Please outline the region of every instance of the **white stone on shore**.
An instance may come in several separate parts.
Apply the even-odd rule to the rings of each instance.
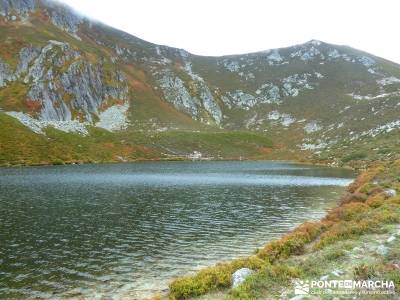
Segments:
[[[395,197],[397,194],[396,190],[392,189],[386,189],[384,192],[387,197]]]
[[[232,287],[235,288],[237,287],[244,282],[247,277],[253,273],[254,273],[254,271],[248,268],[241,268],[234,272],[232,276]]]

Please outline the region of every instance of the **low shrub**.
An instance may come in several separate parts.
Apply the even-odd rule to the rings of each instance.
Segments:
[[[366,280],[374,278],[375,274],[376,276],[376,271],[374,267],[363,263],[359,265],[354,267],[353,272],[355,281],[356,280]]]
[[[326,225],[321,222],[306,222],[298,227],[292,232],[286,235],[279,240],[273,241],[268,244],[262,249],[258,252],[257,256],[271,263],[280,258],[286,258],[291,255],[296,254],[300,254],[303,250],[305,245],[313,240],[325,229]]]
[[[52,165],[64,165],[65,164],[63,160],[59,159],[55,159],[52,161]]]
[[[367,195],[359,192],[354,192],[356,193],[348,193],[342,197],[340,201],[340,205],[341,205],[353,202],[365,202],[367,198]]]
[[[375,177],[383,171],[385,170],[384,166],[378,165],[380,166],[373,167],[362,173],[357,177],[353,183],[349,185],[348,190],[351,194],[355,192],[359,189],[365,184],[372,182]]]
[[[332,209],[324,219],[329,221],[336,222],[343,220],[346,221],[357,220],[361,219],[363,214],[367,212],[370,208],[369,206],[364,203],[356,202],[352,202],[345,204],[338,207],[334,209]]]
[[[369,232],[371,228],[377,227],[377,222],[372,221],[368,220],[363,220],[359,222],[353,221],[344,221],[336,223],[328,230],[320,235],[320,239],[314,244],[313,248],[316,250],[320,249],[326,246],[334,243],[337,241],[352,238],[359,235]]]
[[[245,267],[254,270],[259,270],[266,267],[266,262],[255,256],[244,259],[239,259],[228,262],[220,263],[212,267],[205,268],[194,275],[178,278],[170,284],[170,297],[173,299],[186,299],[190,297],[202,295],[214,289],[230,287],[232,279],[232,274],[237,270]]]
[[[371,196],[384,192],[384,189],[378,185],[373,183],[366,183],[359,188],[359,192],[364,194],[368,196]]]
[[[379,194],[369,197],[367,201],[366,202],[367,205],[373,208],[377,208],[383,205],[385,200],[385,197],[383,193]]]
[[[367,153],[363,152],[356,152],[342,158],[341,160],[344,164],[345,163],[355,160],[361,160],[365,159],[368,155]]]
[[[340,204],[337,208],[330,210],[325,218],[318,222],[306,222],[278,240],[270,242],[263,249],[258,249],[255,255],[249,258],[236,260],[204,269],[192,276],[188,276],[176,279],[170,286],[170,298],[175,299],[184,299],[205,294],[213,290],[230,287],[233,273],[239,268],[246,267],[258,271],[237,288],[230,292],[230,297],[237,299],[252,299],[257,298],[260,291],[280,289],[285,281],[295,277],[309,269],[317,274],[315,265],[298,269],[285,266],[283,260],[293,255],[302,254],[306,250],[316,251],[328,245],[332,246],[322,259],[326,261],[336,260],[345,254],[344,248],[338,248],[333,245],[336,241],[351,239],[367,233],[381,233],[386,231],[382,224],[400,223],[400,196],[386,198],[382,187],[396,188],[397,181],[387,179],[394,178],[395,174],[399,174],[398,169],[393,170],[393,165],[389,168],[379,165],[363,173],[349,186],[347,195],[343,197]],[[373,271],[369,266],[359,265],[354,270],[354,275],[359,278],[369,278],[373,275]],[[400,168],[400,160],[394,164]]]
[[[288,266],[284,264],[280,264],[278,265],[272,265],[264,269],[256,276],[250,276],[245,282],[235,289],[230,291],[228,299],[236,299],[247,300],[259,298],[258,292],[267,289],[270,292],[275,289],[279,293],[283,286],[288,285],[293,278],[300,278],[302,274],[301,270],[297,268],[292,266]]]

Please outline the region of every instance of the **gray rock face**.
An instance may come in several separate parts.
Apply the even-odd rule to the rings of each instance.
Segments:
[[[40,82],[32,87],[28,94],[28,95],[31,100],[41,104],[40,119],[43,120],[63,120],[67,121],[71,119],[72,114],[68,106],[63,102],[61,97],[53,87],[53,86]]]
[[[107,84],[104,79],[105,71],[101,64],[94,65],[87,62],[78,51],[74,50],[69,44],[56,41],[51,41],[42,48],[27,47],[20,50],[19,56],[20,60],[14,73],[5,62],[0,61],[0,87],[5,87],[10,81],[21,80],[30,87],[26,98],[39,110],[32,115],[42,121],[72,121],[74,111],[80,114],[85,122],[93,123],[93,114],[98,115],[101,106],[110,98],[126,102],[128,95],[128,88],[123,72],[117,71],[111,75],[112,85]]]
[[[28,14],[36,9],[36,1],[34,0],[0,0],[0,15],[5,16],[3,17],[8,16],[12,14],[17,15],[22,17],[26,17]]]
[[[299,47],[300,49],[290,55],[292,58],[297,57],[304,61],[312,60],[313,58],[318,57],[321,59],[324,59],[324,57],[322,53],[320,52],[316,46],[318,46],[317,44],[307,43]]]
[[[280,51],[276,49],[272,49],[270,54],[269,54],[267,58],[270,65],[275,65],[280,64],[283,60],[279,52]]]
[[[277,102],[280,98],[279,89],[280,88],[276,86],[272,86],[270,90],[268,92],[268,99],[270,99],[274,102]]]
[[[66,72],[61,77],[61,83],[65,91],[74,96],[72,103],[73,108],[79,109],[85,112],[86,120],[92,121],[91,113],[98,114],[98,109],[103,99],[103,85],[101,79],[101,71],[97,66],[93,66],[85,62],[78,61],[71,64]]]
[[[222,119],[222,112],[219,106],[214,98],[211,93],[208,87],[205,83],[201,83],[200,86],[201,87],[200,92],[200,98],[202,99],[203,105],[206,111],[210,114],[217,124],[220,124]]]
[[[43,0],[44,8],[46,12],[49,16],[53,24],[77,38],[79,38],[76,34],[83,19],[79,14],[75,12],[69,7],[59,2],[48,0]],[[25,18],[32,12],[36,10],[36,0],[0,0],[0,15],[7,17],[15,21],[16,17],[17,16]]]
[[[67,71],[61,76],[61,83],[65,91],[69,94],[73,96],[72,103],[71,101],[73,109],[78,109],[84,112],[86,120],[92,123],[92,114],[99,114],[99,108],[104,101],[110,98],[125,100],[128,92],[127,87],[123,86],[117,87],[106,86],[102,80],[103,69],[99,66],[95,66],[83,61],[78,61],[71,64]]]
[[[232,287],[235,288],[239,286],[240,284],[244,282],[247,277],[253,273],[254,273],[254,271],[248,268],[241,268],[233,273],[232,278]]]
[[[39,51],[33,48],[21,50],[20,55],[21,59],[16,72],[27,73],[24,80],[25,83],[31,83],[31,87],[28,93],[28,97],[31,101],[35,101],[41,103],[41,107],[39,119],[48,121],[52,120],[69,121],[72,117],[71,108],[63,101],[64,93],[61,89],[61,86],[58,79],[58,75],[54,72],[53,67],[59,67],[77,54],[70,48],[68,44],[50,40],[49,44],[44,47]],[[32,62],[31,68],[28,66]]]
[[[71,8],[61,3],[49,0],[43,0],[46,7],[46,10],[51,19],[52,23],[61,29],[69,33],[75,37],[79,39],[79,38],[76,34],[78,30],[80,25],[83,21],[83,17],[81,16]]]
[[[172,104],[179,110],[187,113],[197,120],[199,111],[198,107],[200,104],[199,99],[191,96],[189,92],[185,86],[183,81],[178,77],[170,73],[165,73],[163,77],[159,81],[160,86],[163,91],[165,99]]]
[[[22,73],[26,73],[31,62],[40,54],[40,50],[39,48],[31,47],[26,47],[28,48],[23,48],[20,50],[19,57],[19,62],[17,67],[16,74],[18,76],[22,74]]]
[[[250,108],[251,108],[257,104],[258,102],[256,97],[250,94],[244,92],[240,90],[237,90],[233,92],[229,92],[229,96],[233,99],[233,103],[234,105],[247,110]]]
[[[10,82],[14,80],[15,79],[13,73],[8,65],[0,59],[0,88],[6,86],[7,82]]]
[[[189,54],[185,51],[180,51],[180,54],[185,64],[184,69],[187,73],[192,79],[191,83],[196,87],[197,93],[202,103],[204,108],[216,123],[220,124],[222,117],[222,112],[218,104],[215,100],[208,86],[202,77],[194,72],[192,68],[192,63],[188,61]]]

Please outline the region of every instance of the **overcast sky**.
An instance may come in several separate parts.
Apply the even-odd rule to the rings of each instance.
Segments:
[[[190,53],[205,55],[220,55],[244,53],[288,46],[316,39],[335,44],[345,44],[400,63],[400,0],[324,0],[174,0],[61,0],[84,14],[151,42],[187,49]]]

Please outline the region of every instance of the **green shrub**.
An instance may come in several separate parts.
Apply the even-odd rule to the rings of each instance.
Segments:
[[[368,156],[367,153],[363,152],[357,152],[350,154],[346,156],[341,159],[342,162],[345,163],[356,160],[362,160],[366,158]]]
[[[175,299],[187,299],[191,297],[205,294],[210,291],[220,288],[225,288],[230,287],[232,279],[232,274],[237,270],[245,267],[254,270],[259,270],[267,266],[266,262],[255,256],[244,259],[239,259],[228,262],[220,263],[212,267],[205,268],[194,275],[178,278],[170,284],[170,298]]]
[[[64,165],[65,164],[63,160],[59,159],[54,159],[52,162],[53,165]]]
[[[363,263],[355,267],[354,268],[353,272],[355,280],[365,280],[372,279],[376,274],[375,268],[372,266],[367,265]]]

